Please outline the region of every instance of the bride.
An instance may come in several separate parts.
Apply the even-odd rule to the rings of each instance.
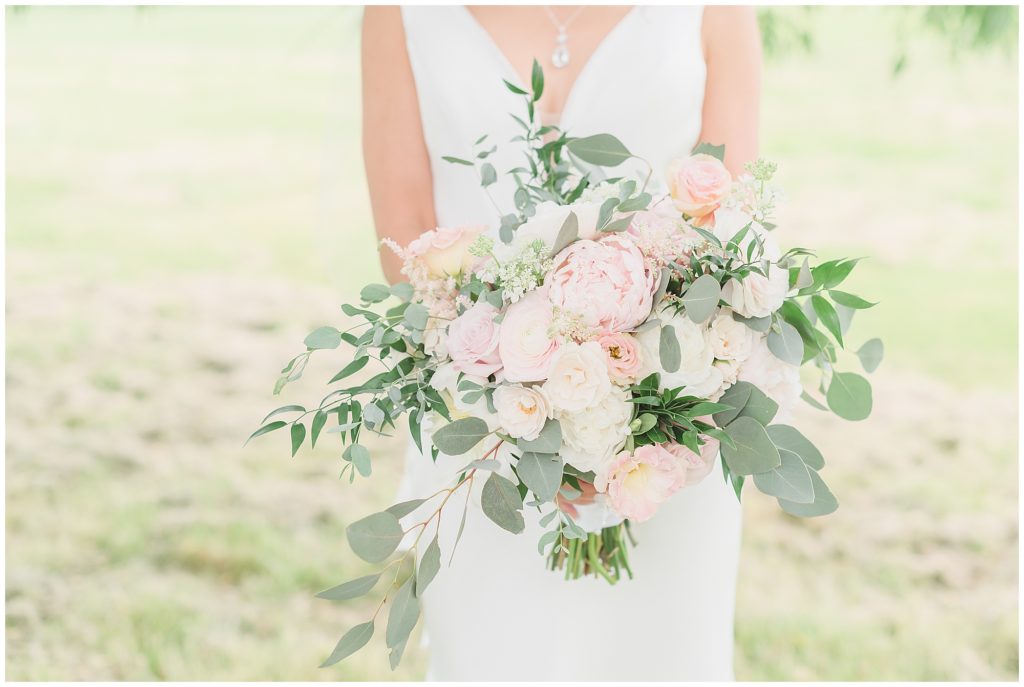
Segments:
[[[579,136],[608,131],[659,170],[700,141],[726,145],[726,165],[735,175],[756,156],[760,76],[760,42],[753,10],[733,7],[502,6],[390,7],[367,7],[363,27],[363,135],[366,170],[377,233],[405,245],[429,227],[496,223],[500,216],[467,167],[445,163],[441,156],[471,157],[472,143],[485,132],[500,149],[490,158],[500,170],[518,166],[521,155],[509,141],[518,131],[508,112],[517,112],[521,102],[501,82],[526,85],[534,57],[544,67],[546,86],[538,107],[541,121]],[[545,568],[535,549],[542,530],[534,519],[518,537],[493,528],[472,504],[454,566],[443,569],[422,599],[430,662],[427,678],[441,680],[732,680],[733,618],[742,513],[729,486],[713,476],[669,499],[655,519],[633,527],[639,545],[630,553],[635,577],[613,587],[591,577],[569,582]],[[403,498],[430,493],[455,477],[444,459],[435,464],[410,448]],[[401,281],[397,259],[385,251],[381,260],[388,279]],[[447,530],[458,522],[459,513],[444,519]],[[511,189],[498,188],[495,197],[511,197]]]

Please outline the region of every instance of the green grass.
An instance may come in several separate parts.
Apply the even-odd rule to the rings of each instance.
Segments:
[[[413,641],[398,672],[389,673],[381,639],[334,670],[315,668],[342,633],[368,615],[380,596],[341,606],[315,600],[315,592],[368,570],[343,543],[347,523],[391,501],[401,466],[400,441],[374,446],[374,480],[352,487],[338,482],[339,450],[328,442],[288,460],[285,437],[270,436],[242,449],[242,441],[275,402],[269,392],[276,372],[312,327],[336,319],[338,303],[379,276],[359,142],[358,10],[347,8],[32,8],[7,13],[7,675],[13,679],[413,679],[423,676],[427,654]],[[857,316],[851,341],[883,336],[887,358],[875,376],[875,415],[855,427],[805,409],[798,422],[829,457],[828,478],[843,506],[825,522],[797,522],[754,494],[748,496],[737,612],[737,674],[745,679],[1014,679],[1017,675],[1017,83],[1014,57],[979,54],[952,61],[936,40],[906,33],[893,9],[822,8],[811,13],[817,47],[813,55],[794,53],[765,64],[763,154],[777,161],[788,200],[779,223],[781,244],[814,246],[824,258],[864,254],[848,289],[881,304]],[[345,360],[315,360],[281,403],[308,401]],[[904,39],[912,59],[897,79],[890,67]]]

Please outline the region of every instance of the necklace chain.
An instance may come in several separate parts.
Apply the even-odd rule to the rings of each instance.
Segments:
[[[560,21],[550,6],[545,5],[544,8],[550,20],[556,29],[557,33],[555,40],[556,44],[551,56],[552,65],[556,68],[560,69],[565,67],[570,63],[571,55],[568,46],[568,28],[572,23],[587,6],[582,5],[577,9],[563,22]]]

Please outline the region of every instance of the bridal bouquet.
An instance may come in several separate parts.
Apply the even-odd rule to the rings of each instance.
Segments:
[[[824,457],[788,420],[799,399],[849,420],[863,420],[872,408],[871,386],[863,376],[838,367],[853,312],[874,305],[839,288],[858,260],[838,259],[812,264],[812,252],[797,247],[782,253],[771,233],[778,194],[770,184],[776,165],[758,160],[735,180],[723,164],[724,148],[703,144],[671,165],[658,193],[648,172],[645,179],[610,176],[610,171],[636,156],[608,133],[573,139],[559,129],[534,125],[534,107],[543,90],[543,76],[535,65],[531,93],[506,85],[524,98],[527,114],[515,143],[526,151],[524,165],[507,171],[516,186],[500,225],[435,228],[406,246],[386,242],[403,260],[404,284],[370,284],[361,290],[361,304],[341,306],[354,323],[346,329],[323,326],[305,338],[306,350],[286,365],[274,393],[300,376],[312,353],[350,345],[355,354],[328,384],[340,383],[314,409],[292,404],[273,411],[253,437],[289,426],[292,452],[330,432],[345,446],[343,475],[370,477],[373,464],[363,434],[383,434],[404,421],[426,460],[463,455],[449,487],[357,520],[347,528],[348,543],[358,556],[385,569],[320,593],[326,599],[345,600],[364,595],[388,572],[390,587],[372,619],[348,631],[324,665],[339,661],[369,642],[381,607],[391,601],[385,636],[394,668],[419,617],[419,598],[441,568],[437,531],[443,509],[461,491],[462,525],[474,485],[484,514],[499,527],[515,534],[525,530],[524,509],[536,509],[543,532],[538,545],[550,568],[570,579],[593,574],[613,583],[632,572],[627,555],[631,524],[656,517],[661,503],[709,476],[719,455],[722,474],[738,497],[747,479],[793,516],[821,516],[836,510],[837,501],[820,476]],[[477,140],[475,159],[445,158],[475,171],[487,192],[498,178],[486,137]],[[855,352],[869,373],[881,362],[882,342],[873,338]],[[347,387],[343,382],[371,363],[380,371]],[[819,378],[805,390],[800,371],[806,364]],[[289,412],[295,419],[266,421]]]

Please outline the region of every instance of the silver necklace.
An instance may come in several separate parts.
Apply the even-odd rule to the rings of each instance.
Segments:
[[[550,20],[555,27],[557,32],[556,39],[556,44],[551,56],[551,62],[554,67],[560,69],[566,67],[570,62],[571,56],[568,45],[568,29],[571,24],[583,10],[586,6],[580,6],[564,23],[560,22],[550,6],[543,6]]]

